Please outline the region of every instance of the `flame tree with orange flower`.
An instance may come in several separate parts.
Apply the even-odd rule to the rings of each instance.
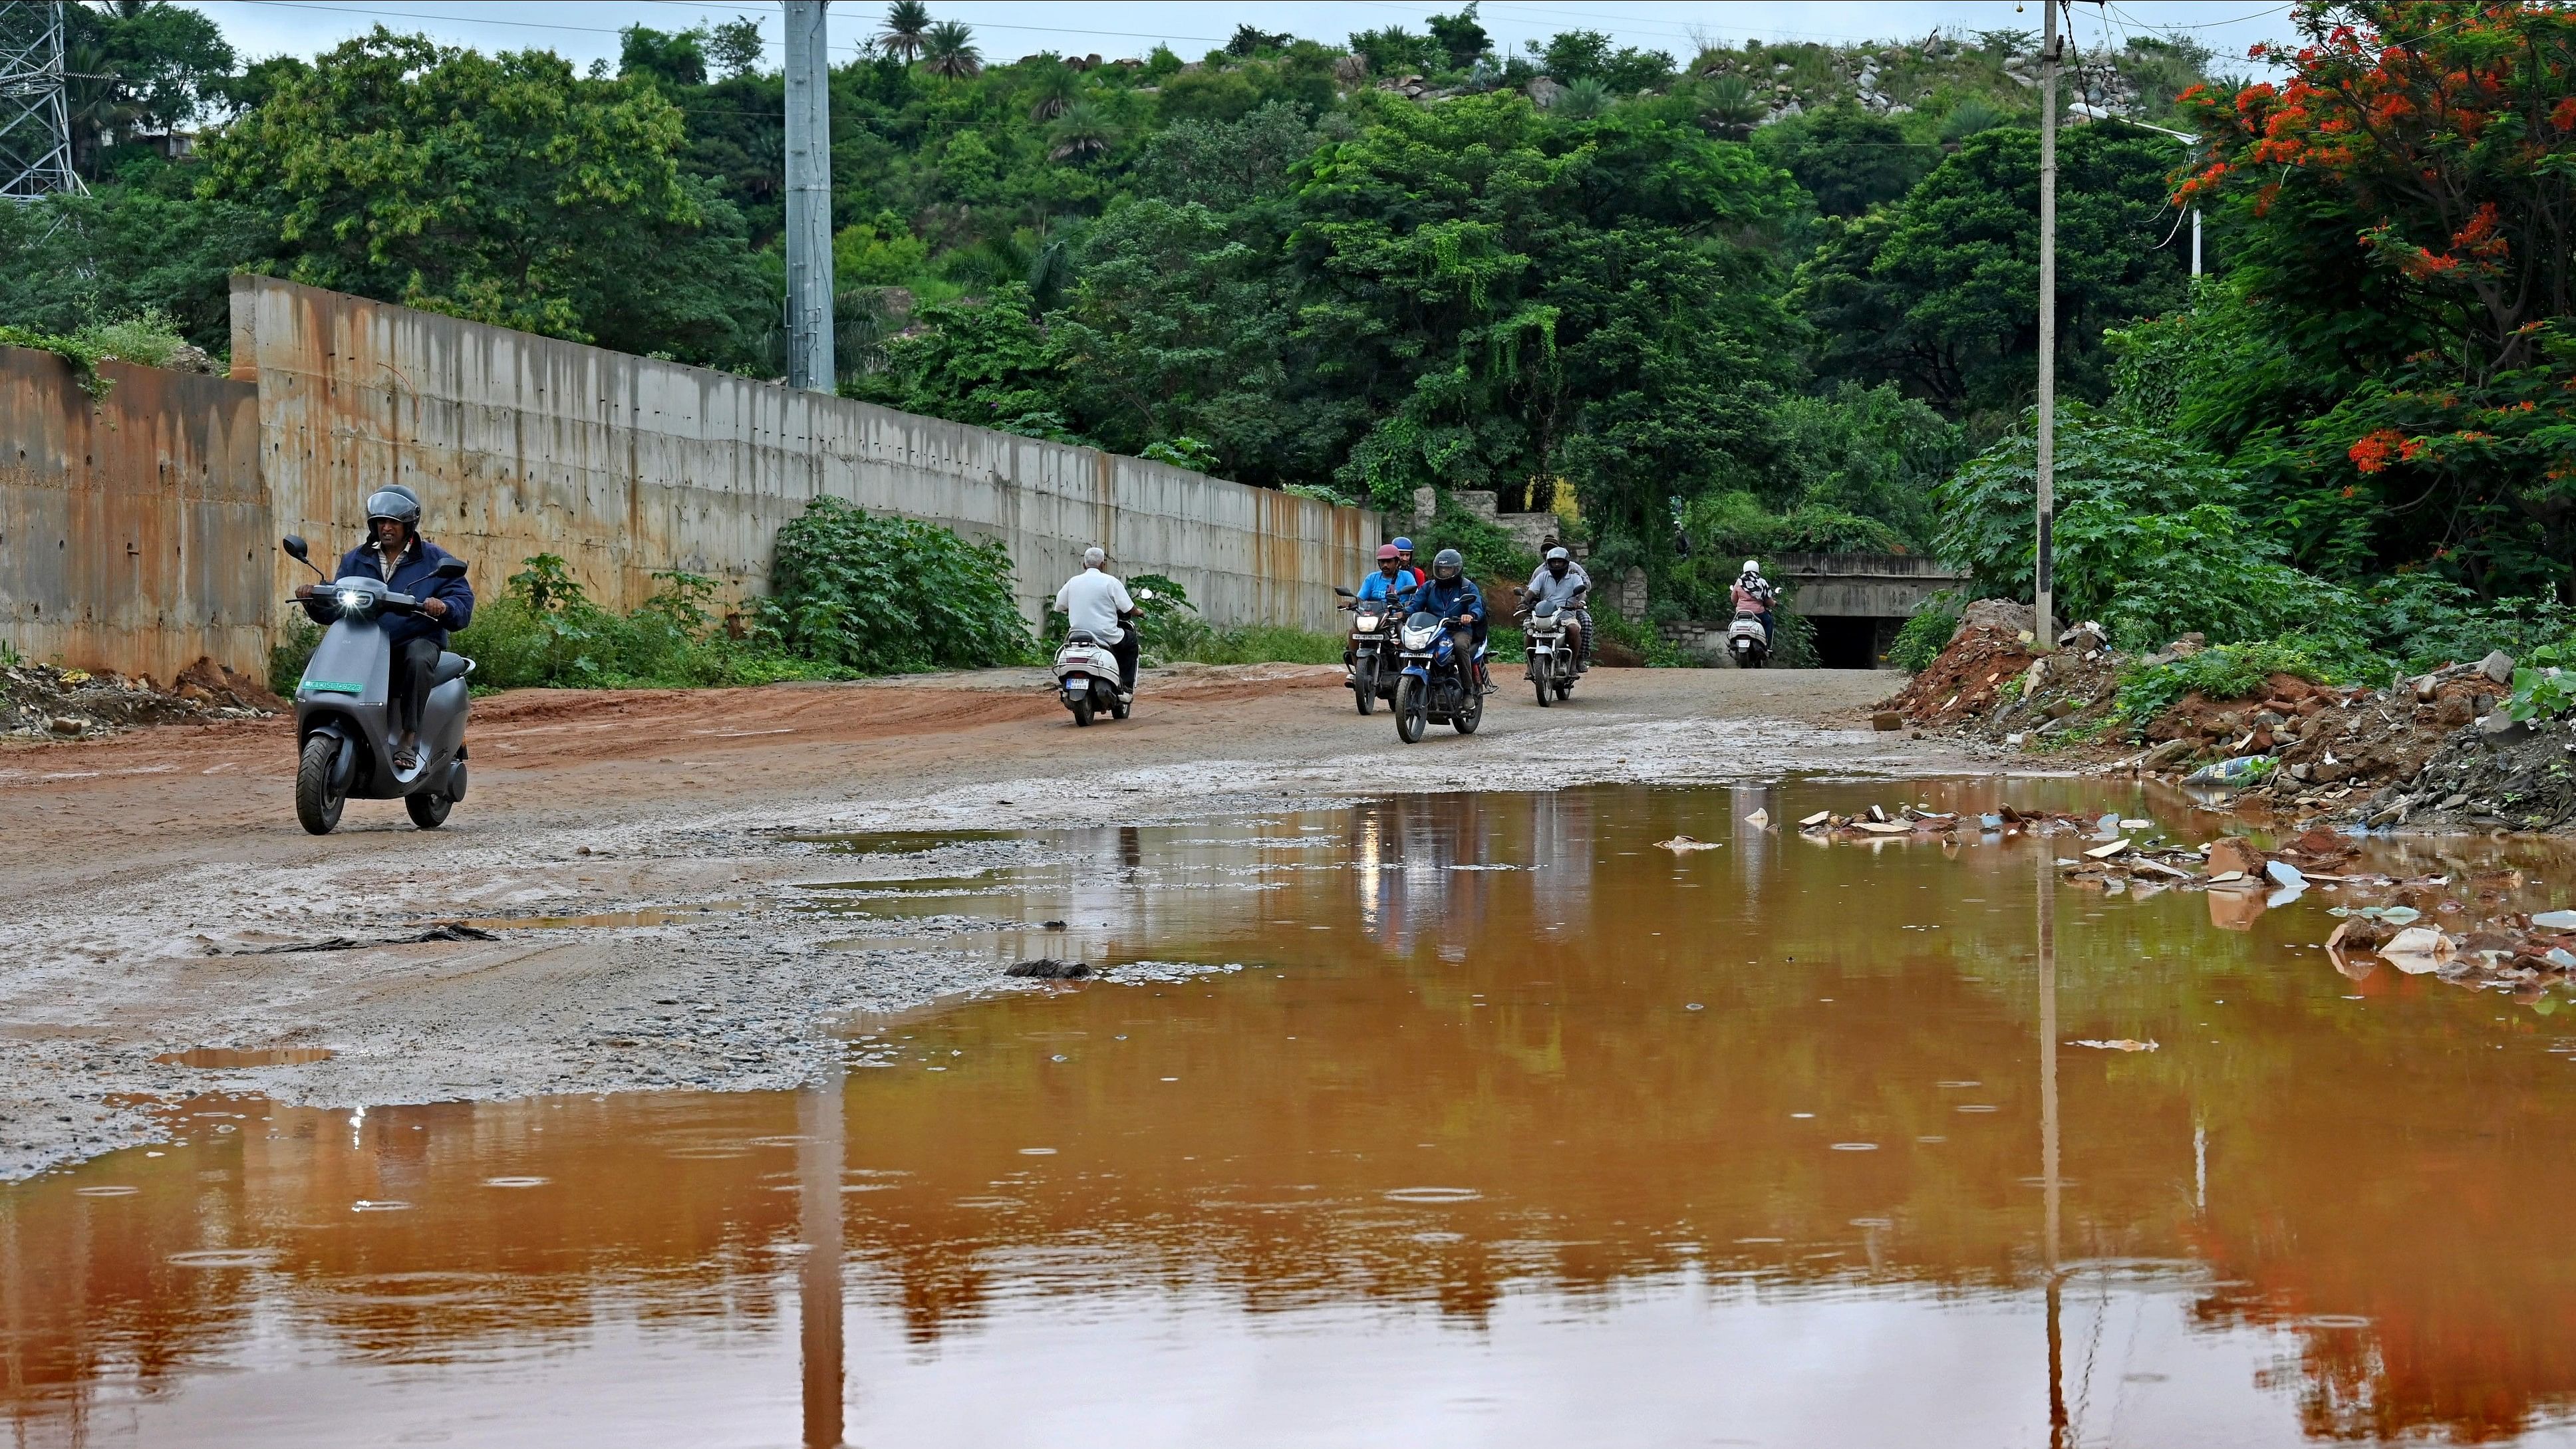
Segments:
[[[2204,163],[2181,180],[2179,201],[2224,209],[2234,256],[2221,306],[2242,309],[2220,377],[2205,380],[2179,420],[2268,477],[2304,558],[2323,567],[2429,563],[2491,596],[2546,587],[2576,602],[2576,130],[2576,9],[2539,3],[2387,0],[2301,5],[2298,47],[2255,52],[2290,66],[2287,80],[2248,85],[2231,98],[2200,89],[2186,96],[2208,145]]]

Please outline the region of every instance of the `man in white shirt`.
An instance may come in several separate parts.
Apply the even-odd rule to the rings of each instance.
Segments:
[[[1125,620],[1138,611],[1123,582],[1105,572],[1106,551],[1096,545],[1085,550],[1084,571],[1065,582],[1055,599],[1053,607],[1067,615],[1070,631],[1085,632],[1107,643],[1119,663],[1122,700],[1132,700],[1140,647],[1139,635]]]

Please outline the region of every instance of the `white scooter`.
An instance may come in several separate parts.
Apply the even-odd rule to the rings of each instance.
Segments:
[[[1072,630],[1055,656],[1053,668],[1059,694],[1078,727],[1088,727],[1099,712],[1121,720],[1130,717],[1131,702],[1121,696],[1119,662],[1112,649],[1115,639],[1104,639],[1086,630]],[[1151,589],[1137,589],[1132,596],[1140,604],[1157,597]]]
[[[1727,648],[1736,667],[1757,669],[1765,667],[1770,650],[1769,638],[1759,614],[1739,611],[1736,615],[1727,634]]]

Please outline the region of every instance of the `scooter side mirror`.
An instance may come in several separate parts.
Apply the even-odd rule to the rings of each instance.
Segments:
[[[305,539],[298,535],[286,535],[282,540],[282,548],[287,555],[300,561],[309,561],[309,550]]]
[[[1355,592],[1347,587],[1333,586],[1333,592],[1338,596],[1344,598],[1356,598]]]
[[[433,568],[433,576],[442,579],[455,579],[464,577],[469,569],[467,563],[461,559],[450,557],[441,561]]]

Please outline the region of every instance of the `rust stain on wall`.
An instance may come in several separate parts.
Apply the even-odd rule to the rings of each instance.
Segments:
[[[70,366],[48,353],[0,346],[0,636],[31,660],[149,675],[164,683],[202,657],[263,678],[275,597],[275,536],[258,460],[257,389],[246,382],[112,363],[99,365],[110,390],[97,400],[82,391]]]

